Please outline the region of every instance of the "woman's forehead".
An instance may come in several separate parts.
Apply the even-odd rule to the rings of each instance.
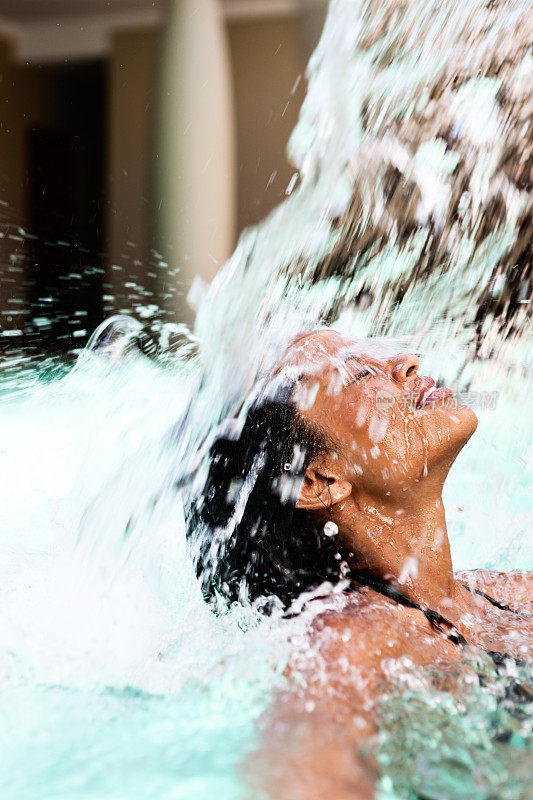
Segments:
[[[332,329],[321,329],[298,336],[289,346],[282,361],[282,367],[297,367],[301,374],[310,373],[315,374],[329,367],[340,368],[349,360],[378,360],[390,358],[398,349],[394,342],[381,338],[376,338],[355,339],[342,335]]]

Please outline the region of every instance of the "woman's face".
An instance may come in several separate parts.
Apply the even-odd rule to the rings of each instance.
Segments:
[[[443,481],[452,463],[477,426],[477,417],[471,409],[457,403],[449,389],[436,388],[433,379],[418,374],[419,359],[413,354],[391,354],[370,339],[361,343],[348,339],[329,329],[323,329],[301,336],[291,344],[283,360],[283,367],[296,371],[300,376],[294,396],[303,417],[313,426],[323,430],[333,445],[328,457],[354,486],[374,496],[401,501],[408,489],[424,480]]]

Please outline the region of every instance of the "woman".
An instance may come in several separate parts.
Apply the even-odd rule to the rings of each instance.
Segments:
[[[265,728],[262,761],[272,796],[291,798],[372,797],[372,764],[360,759],[361,746],[374,732],[376,705],[398,663],[439,667],[442,675],[458,664],[467,646],[487,652],[498,666],[511,659],[521,662],[531,657],[531,576],[478,572],[457,576],[453,571],[442,498],[443,483],[453,462],[478,425],[474,411],[457,403],[448,389],[435,387],[433,379],[418,375],[419,358],[410,354],[391,356],[371,341],[359,344],[325,328],[302,336],[292,343],[266,389],[247,412],[241,431],[214,444],[204,502],[197,512],[205,528],[197,564],[206,594],[255,600],[276,595],[287,610],[305,591],[324,596],[336,585],[336,605],[316,616],[288,671],[299,687],[282,698]]]

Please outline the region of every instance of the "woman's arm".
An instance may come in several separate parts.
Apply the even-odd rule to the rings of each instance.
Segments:
[[[374,797],[374,788],[377,772],[372,755],[373,738],[376,734],[375,711],[383,674],[382,663],[384,657],[397,655],[397,649],[390,644],[398,638],[388,625],[383,623],[376,629],[365,614],[359,619],[341,614],[321,616],[314,624],[303,646],[297,649],[287,674],[288,688],[278,695],[273,706],[261,721],[259,748],[247,762],[246,774],[249,785],[273,800],[369,800]]]
[[[357,735],[354,726],[346,725],[323,707],[314,707],[308,699],[306,707],[289,693],[278,697],[274,710],[263,720],[260,749],[247,761],[246,770],[247,783],[254,790],[252,796],[260,793],[272,800],[371,800],[374,796],[375,771],[361,754],[361,745],[370,738],[370,730],[362,728]]]
[[[289,688],[279,695],[274,705],[262,721],[260,746],[247,765],[248,782],[273,800],[367,800],[374,797],[374,785],[377,778],[377,766],[373,755],[376,743],[378,707],[384,692],[391,687],[397,659],[408,657],[405,666],[452,665],[457,663],[460,653],[456,646],[439,636],[435,636],[424,615],[378,600],[368,607],[358,607],[355,614],[335,613],[320,615],[295,652],[287,675]]]

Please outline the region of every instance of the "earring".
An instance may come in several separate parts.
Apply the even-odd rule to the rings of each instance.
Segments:
[[[329,539],[337,535],[339,531],[338,525],[331,520],[326,522],[324,526],[324,533]]]

